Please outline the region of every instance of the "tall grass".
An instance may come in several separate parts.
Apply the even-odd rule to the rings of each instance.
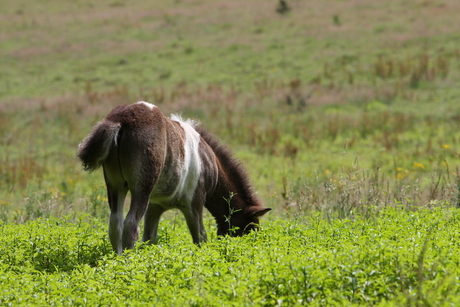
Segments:
[[[144,100],[158,105],[165,113],[180,112],[199,121],[232,148],[238,158],[245,164],[262,199],[279,213],[320,211],[326,215],[348,216],[357,213],[368,215],[386,206],[402,206],[410,209],[443,205],[459,206],[459,172],[460,114],[458,89],[460,53],[455,43],[458,33],[456,26],[458,1],[446,0],[437,4],[415,1],[374,2],[365,6],[354,2],[312,2],[290,1],[281,15],[279,2],[253,1],[214,2],[168,1],[130,5],[103,0],[98,2],[44,3],[25,7],[19,2],[8,2],[0,13],[0,26],[8,30],[1,51],[0,114],[0,217],[6,221],[22,222],[39,217],[70,214],[76,219],[81,211],[104,217],[107,211],[102,173],[84,174],[75,155],[77,146],[94,124],[118,104]]]
[[[435,112],[427,114],[408,106],[390,105],[374,100],[364,105],[355,103],[316,105],[284,100],[286,93],[299,93],[309,88],[297,79],[286,85],[258,84],[254,93],[241,92],[233,88],[210,86],[202,88],[190,88],[182,84],[168,90],[162,87],[140,92],[132,92],[126,88],[116,88],[106,91],[96,91],[87,86],[81,96],[64,96],[57,99],[43,101],[38,108],[8,110],[1,114],[10,124],[2,126],[0,132],[4,137],[0,169],[2,216],[4,220],[19,222],[43,216],[68,214],[82,211],[101,216],[107,213],[104,184],[100,173],[84,174],[75,155],[77,145],[96,123],[113,107],[121,103],[130,103],[141,99],[156,103],[167,114],[177,111],[198,120],[231,147],[250,171],[256,188],[267,203],[276,207],[278,212],[293,212],[320,211],[327,215],[347,216],[358,213],[368,215],[385,206],[402,206],[409,209],[450,204],[457,207],[460,197],[458,159],[460,113],[447,114]],[[424,105],[430,107],[430,103],[425,101]]]

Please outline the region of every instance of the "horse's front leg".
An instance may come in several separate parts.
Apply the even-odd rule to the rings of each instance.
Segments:
[[[165,212],[165,209],[159,205],[152,203],[150,203],[145,216],[144,227],[143,241],[152,244],[156,244],[158,240],[158,227],[161,215]]]
[[[185,217],[186,221],[188,227],[194,243],[199,244],[207,241],[207,235],[204,227],[203,220],[203,207],[200,203],[200,205],[191,206],[187,207],[181,209]]]

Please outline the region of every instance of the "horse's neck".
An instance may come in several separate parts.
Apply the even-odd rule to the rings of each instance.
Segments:
[[[226,218],[230,216],[233,211],[240,209],[241,205],[240,198],[238,192],[235,187],[228,179],[226,174],[219,167],[219,172],[218,181],[216,185],[216,189],[208,195],[208,199],[206,203],[206,207],[209,211],[215,218],[218,224],[224,222]]]

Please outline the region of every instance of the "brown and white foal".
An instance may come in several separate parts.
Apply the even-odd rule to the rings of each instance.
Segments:
[[[78,155],[82,162],[85,170],[94,171],[102,165],[107,188],[110,210],[109,235],[114,251],[120,254],[126,249],[131,249],[139,237],[139,220],[145,215],[143,240],[153,243],[157,241],[157,232],[160,216],[167,210],[175,208],[181,210],[184,215],[194,243],[199,243],[206,240],[206,234],[202,218],[203,206],[209,210],[216,220],[219,235],[242,235],[257,227],[260,217],[272,209],[263,207],[253,192],[245,172],[229,151],[210,135],[190,120],[184,121],[178,116],[165,117],[157,107],[144,101],[129,105],[121,105],[115,108],[100,122],[92,130],[79,146]],[[124,201],[128,191],[131,193],[131,205],[125,220],[123,213]],[[234,196],[229,200],[230,193]]]

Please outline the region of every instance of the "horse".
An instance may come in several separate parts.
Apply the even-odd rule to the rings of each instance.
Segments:
[[[102,166],[107,190],[110,213],[108,233],[113,250],[119,254],[128,249],[132,249],[139,236],[139,222],[144,217],[143,241],[151,244],[158,242],[158,225],[162,214],[169,209],[179,209],[184,216],[194,243],[199,244],[206,241],[207,237],[203,221],[203,206],[211,213],[216,222],[218,236],[241,236],[259,227],[259,218],[272,209],[264,207],[251,186],[246,172],[240,163],[233,156],[230,150],[193,120],[183,120],[180,115],[165,116],[156,105],[142,101],[128,105],[120,105],[111,110],[106,117],[95,125],[91,132],[79,145],[77,155],[82,163],[84,170],[93,172]],[[130,208],[124,220],[124,202],[129,190],[131,197]]]

